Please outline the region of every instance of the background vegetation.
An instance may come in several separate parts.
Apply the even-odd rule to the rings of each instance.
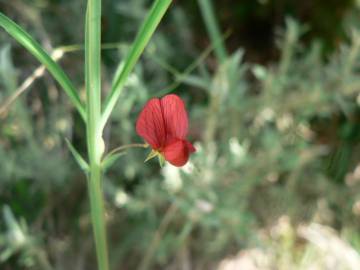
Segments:
[[[104,183],[112,269],[230,269],[228,265],[238,263],[238,269],[360,269],[360,143],[360,59],[359,4],[355,1],[277,1],[273,0],[215,1],[216,18],[220,24],[226,49],[225,58],[218,58],[206,30],[197,1],[175,1],[131,77],[105,133],[108,150],[121,145],[142,141],[135,133],[134,123],[139,112],[149,98],[175,92],[185,99],[191,121],[191,138],[198,150],[186,167],[177,169],[168,165],[161,169],[156,162],[142,163],[148,153],[142,149],[129,150],[108,173]],[[1,208],[0,231],[0,269],[96,269],[85,178],[67,148],[65,137],[85,154],[86,143],[84,126],[59,87],[28,53],[11,39],[4,31],[0,31],[0,202]],[[0,10],[28,30],[48,51],[52,52],[80,89],[84,89],[82,37],[85,1],[57,0],[0,0]],[[108,0],[103,2],[103,83],[105,90],[109,88],[111,77],[127,50],[152,1],[145,0]],[[8,98],[19,90],[24,92],[8,107]],[[233,259],[223,260],[237,254]]]

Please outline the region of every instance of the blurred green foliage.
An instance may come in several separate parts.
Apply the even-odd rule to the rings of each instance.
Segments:
[[[197,153],[193,156],[190,164],[181,170],[167,165],[161,170],[156,162],[142,163],[147,154],[143,149],[128,150],[108,172],[104,185],[109,232],[111,265],[115,269],[177,269],[183,265],[190,265],[191,269],[211,269],[219,260],[244,248],[265,245],[259,233],[285,215],[295,223],[315,221],[331,226],[341,232],[351,232],[352,245],[359,251],[359,211],[355,206],[359,199],[360,123],[360,34],[356,29],[359,11],[354,2],[346,1],[323,5],[321,1],[312,2],[311,7],[292,1],[256,1],[216,1],[223,30],[231,29],[230,36],[224,38],[232,54],[221,65],[209,54],[208,39],[195,0],[174,4],[129,81],[105,133],[105,139],[108,151],[118,146],[141,141],[134,131],[135,120],[144,103],[150,98],[174,91],[186,100],[191,122],[191,139],[196,142]],[[34,82],[1,119],[0,132],[0,203],[3,211],[0,221],[0,269],[95,269],[85,178],[67,148],[65,138],[70,140],[85,155],[85,132],[78,115],[73,112],[65,96],[47,74]],[[0,1],[1,10],[29,30],[47,49],[82,42],[84,1],[51,0],[23,1]],[[122,1],[104,0],[103,44],[116,43],[115,49],[103,48],[104,92],[109,88],[109,79],[124,56],[151,1],[142,0]],[[39,65],[1,30],[0,37],[0,104],[13,93],[34,70]],[[83,54],[82,50],[66,53],[60,61],[83,94]],[[270,32],[256,28],[272,20]],[[285,15],[291,15],[306,24],[301,24]],[[277,10],[276,19],[272,19],[273,9]],[[331,16],[333,10],[337,11],[335,18]],[[307,7],[311,14],[303,12]]]

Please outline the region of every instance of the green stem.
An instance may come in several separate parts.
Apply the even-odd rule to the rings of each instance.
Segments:
[[[90,202],[91,214],[91,220],[93,228],[96,249],[98,268],[100,270],[109,270],[108,257],[107,245],[106,234],[106,230],[104,216],[104,206],[102,190],[101,177],[101,170],[100,166],[90,166],[90,171],[88,179],[88,190]]]
[[[222,63],[226,60],[227,56],[227,53],[222,37],[219,27],[211,1],[212,0],[198,0],[198,2],[207,30],[211,39],[212,44],[213,44],[216,56],[217,57],[219,62]]]
[[[86,13],[85,40],[85,76],[87,99],[87,141],[90,170],[88,176],[88,188],[90,201],[91,217],[95,241],[98,267],[99,270],[107,270],[109,269],[106,233],[102,187],[102,182],[101,159],[104,150],[102,136],[102,130],[100,126],[101,112],[101,30],[101,0],[88,0],[88,4]]]

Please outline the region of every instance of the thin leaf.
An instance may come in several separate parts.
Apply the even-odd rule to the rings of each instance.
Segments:
[[[5,29],[8,33],[24,47],[36,58],[44,65],[61,86],[69,97],[74,106],[75,106],[82,117],[85,121],[85,109],[75,88],[70,80],[64,72],[62,68],[55,62],[33,38],[18,25],[9,18],[0,12],[0,26]]]
[[[149,42],[152,36],[165,13],[173,0],[156,0],[152,7],[139,32],[136,38],[124,63],[124,65],[121,71],[115,79],[110,93],[106,100],[104,109],[101,121],[101,126],[104,127],[112,111],[115,106],[117,101],[126,82],[128,77],[132,71],[139,58],[143,52],[146,46]]]
[[[108,170],[120,157],[126,154],[126,151],[121,152],[117,153],[116,153],[105,157],[102,163],[102,168],[104,172]]]
[[[87,173],[89,170],[89,166],[88,164],[80,154],[71,143],[68,139],[65,138],[66,143],[70,151],[78,164],[83,171]]]
[[[215,49],[215,53],[217,57],[219,62],[221,63],[225,61],[227,57],[227,52],[220,31],[218,23],[216,19],[215,13],[211,0],[198,0],[198,2],[205,24],[213,45]]]

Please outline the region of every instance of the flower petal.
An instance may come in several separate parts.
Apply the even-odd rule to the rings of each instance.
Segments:
[[[163,152],[165,159],[173,165],[179,167],[180,167],[186,164],[189,158],[190,153],[194,152],[196,150],[195,149],[192,145],[192,144],[184,140],[177,140],[172,143],[166,146]]]
[[[164,146],[166,140],[165,125],[161,105],[160,99],[154,98],[147,102],[140,114],[137,120],[136,126],[136,130],[139,136],[140,136],[154,149],[158,149]]]
[[[181,98],[173,94],[164,96],[161,100],[161,104],[163,112],[164,122],[165,120],[166,134],[168,135],[168,139],[176,138],[179,139],[185,139],[188,132],[188,118],[184,103]]]

